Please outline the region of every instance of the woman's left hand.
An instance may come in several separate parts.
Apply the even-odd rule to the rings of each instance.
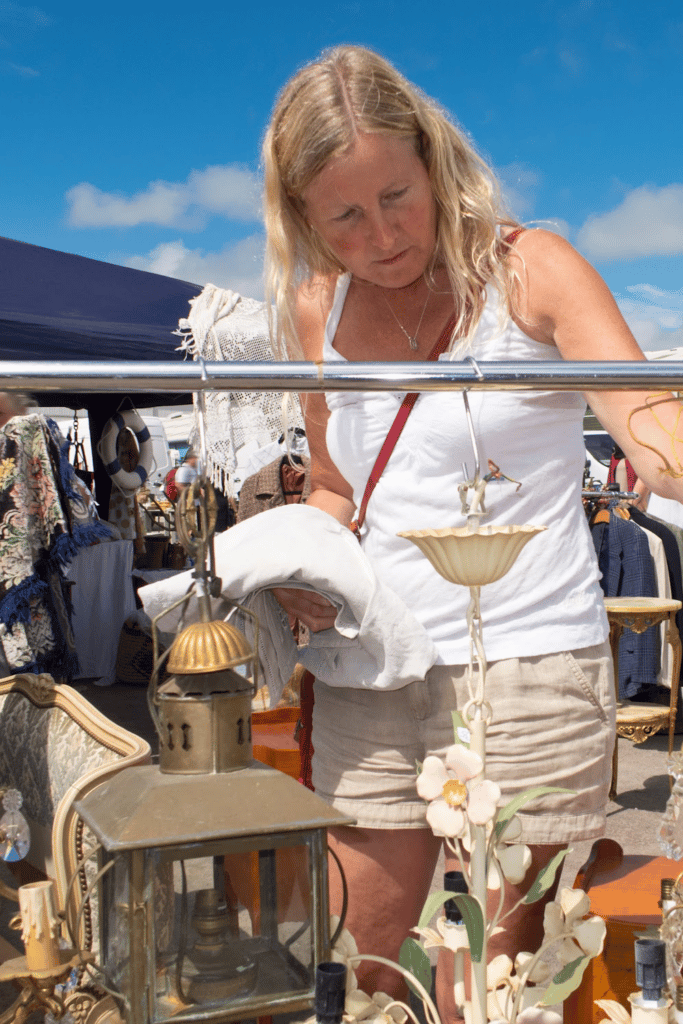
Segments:
[[[278,602],[290,616],[290,621],[297,620],[307,626],[311,632],[319,632],[333,627],[338,613],[336,607],[328,600],[317,592],[295,588],[284,588],[278,587],[271,590]]]

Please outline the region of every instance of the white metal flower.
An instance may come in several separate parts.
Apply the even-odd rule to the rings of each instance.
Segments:
[[[444,947],[454,952],[470,949],[465,924],[455,924],[446,921],[444,914],[436,920],[436,931],[429,927],[422,928],[416,927],[411,930],[418,933],[424,939],[424,949]]]
[[[347,969],[346,980],[345,1019],[370,1024],[406,1024],[407,1014],[400,1004],[394,1004],[392,997],[382,992],[377,992],[370,996],[359,989],[355,973],[348,959],[359,956],[357,945],[351,933],[343,928],[331,952],[331,960],[345,965]],[[331,915],[330,922],[331,931],[333,935],[339,924],[339,916]]]
[[[595,1000],[596,1005],[609,1016],[599,1023],[602,1024],[611,1024],[612,1021],[616,1024],[631,1024],[631,1014],[620,1004],[613,1000]]]
[[[344,964],[347,968],[346,981],[347,1002],[350,995],[358,989],[358,983],[353,968],[349,963],[349,958],[358,955],[358,949],[355,940],[348,930],[343,928],[331,951],[330,961]],[[337,915],[330,915],[330,929],[333,936],[338,926],[340,919]]]
[[[417,793],[429,803],[426,816],[430,826],[435,833],[454,838],[464,834],[468,818],[473,824],[484,825],[491,821],[495,815],[501,794],[497,784],[485,779],[475,783],[470,782],[484,769],[480,756],[462,745],[455,744],[448,749],[445,764],[434,755],[426,757],[417,780]]]
[[[531,852],[528,846],[521,844],[508,845],[500,844],[496,846],[495,857],[490,864],[487,885],[488,889],[499,889],[501,884],[499,866],[506,880],[515,886],[523,881],[531,865],[532,859]]]
[[[523,979],[528,970],[528,981],[534,984],[543,984],[550,979],[551,972],[550,968],[546,963],[541,960],[537,960],[535,964],[531,965],[534,959],[534,955],[524,951],[517,954],[515,961],[515,972],[520,979]]]
[[[364,1024],[406,1024],[408,1017],[406,1011],[387,994],[380,991],[374,993],[372,997],[358,989],[346,997],[345,1006],[345,1016]]]
[[[517,1016],[517,1024],[562,1024],[562,1019],[556,1012],[540,1007],[529,1007]],[[501,1018],[497,1018],[490,1023],[493,1024],[508,1024],[508,1020]],[[630,1024],[630,1016],[628,1022]],[[609,1024],[609,1022],[604,1023]]]
[[[487,1013],[490,1020],[509,1021],[519,989],[528,981],[546,981],[549,972],[546,966],[538,963],[531,971],[529,979],[525,979],[524,974],[525,969],[532,957],[530,953],[523,953],[518,955],[515,961],[515,973],[513,973],[513,963],[509,956],[502,954],[494,958],[487,967]],[[539,998],[538,988],[526,985],[520,997],[520,1010],[525,1012],[532,1009]],[[525,1019],[519,1014],[517,1021]],[[532,1022],[536,1018],[527,1018]],[[551,1018],[550,1024],[555,1019]]]
[[[531,1007],[524,1010],[517,1018],[517,1024],[562,1024],[562,1019],[556,1012],[540,1007]]]
[[[606,926],[604,920],[596,915],[584,920],[590,908],[589,898],[584,891],[562,888],[559,902],[550,903],[545,907],[544,916],[545,941],[554,939],[564,936],[564,942],[556,947],[558,956],[567,963],[581,956],[595,957],[602,952],[606,933]]]

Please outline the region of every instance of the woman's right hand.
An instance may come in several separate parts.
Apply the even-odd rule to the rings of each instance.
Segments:
[[[301,623],[307,626],[311,632],[318,632],[332,627],[338,614],[337,609],[329,600],[316,592],[294,588],[286,588],[278,587],[271,590],[278,602],[288,614],[291,622],[296,619]]]

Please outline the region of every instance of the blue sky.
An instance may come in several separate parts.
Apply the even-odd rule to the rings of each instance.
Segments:
[[[514,211],[523,221],[551,221],[600,269],[644,348],[683,346],[683,9],[678,0],[653,0],[647,5],[626,0],[434,2],[423,7],[417,0],[328,2],[187,4],[142,0],[99,5],[79,0],[47,0],[39,6],[0,1],[0,135],[2,139],[0,235],[170,275],[201,284],[208,281],[257,297],[261,294],[262,232],[259,209],[259,146],[276,92],[294,70],[328,46],[349,41],[376,48],[453,113],[500,175]]]

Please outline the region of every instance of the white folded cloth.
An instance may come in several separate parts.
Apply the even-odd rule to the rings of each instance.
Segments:
[[[222,580],[222,596],[246,605],[260,619],[259,654],[272,705],[276,705],[297,661],[328,685],[378,689],[396,689],[423,677],[438,657],[432,640],[399,597],[379,581],[353,534],[325,512],[303,505],[288,505],[265,511],[215,537],[216,573]],[[329,599],[338,609],[334,628],[311,634],[309,646],[298,649],[284,612],[269,590],[278,585],[316,591]],[[151,619],[185,594],[192,581],[191,571],[140,589],[139,594]],[[174,629],[180,618],[179,609],[159,621],[164,631]],[[195,600],[184,620],[186,624],[200,619]],[[226,617],[226,607],[221,601],[220,617]]]

